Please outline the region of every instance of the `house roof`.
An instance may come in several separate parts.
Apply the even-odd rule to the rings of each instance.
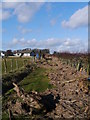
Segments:
[[[19,50],[13,51],[14,55],[16,52],[17,54],[22,53],[29,53],[34,52],[35,54],[40,52],[41,50],[41,53],[48,54],[49,53],[49,49],[31,49],[33,50],[29,49],[22,49],[24,50]]]
[[[18,50],[13,52],[14,54],[17,53],[17,54],[22,53],[31,53],[31,50]]]

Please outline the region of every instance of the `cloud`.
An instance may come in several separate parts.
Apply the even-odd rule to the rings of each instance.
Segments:
[[[83,40],[77,39],[73,39],[67,38],[63,43],[63,44],[58,47],[57,51],[61,51],[62,53],[62,51],[75,52],[86,52],[88,49],[88,41],[85,43],[81,41]]]
[[[57,22],[58,20],[61,16],[61,14],[58,15],[52,19],[51,19],[50,23],[53,27]]]
[[[0,33],[6,33],[8,31],[4,28],[2,28],[1,30],[0,28]]]
[[[32,32],[32,29],[25,28],[21,26],[18,27],[19,32],[23,34],[30,33]]]
[[[6,19],[10,18],[11,15],[9,11],[1,10],[0,11],[0,20],[8,20]]]
[[[86,6],[83,8],[78,10],[70,17],[68,21],[64,20],[62,23],[62,26],[66,28],[70,28],[73,29],[78,28],[83,26],[87,26],[88,24],[88,6]]]
[[[22,23],[29,22],[37,11],[39,10],[42,4],[43,3],[23,3],[21,4],[17,7],[15,8],[14,15],[16,15],[18,19],[18,21]],[[24,8],[24,9],[23,10],[23,8]]]
[[[2,20],[6,20],[10,18],[12,15],[12,11],[11,13],[10,9],[14,9],[15,6],[16,8],[17,3],[9,2],[11,3],[6,2],[1,4],[0,5],[0,22]]]
[[[22,3],[18,2],[6,2],[2,4],[2,7],[3,11],[2,9],[3,13],[1,17],[0,15],[0,20],[4,20],[10,18],[10,16],[14,16],[14,14],[17,18],[19,22],[24,23],[31,21],[34,16],[36,13],[41,7],[44,3],[45,2],[20,2]]]
[[[54,26],[56,24],[57,20],[58,19],[52,19],[50,22],[51,25]]]
[[[16,38],[14,38],[12,42],[13,46],[14,45],[18,44],[18,39]]]
[[[81,41],[83,40],[79,39],[72,39],[68,38],[64,39],[51,38],[44,40],[37,40],[34,38],[30,40],[25,40],[25,38],[17,39],[19,38],[15,38],[11,41],[13,42],[9,44],[12,48],[15,48],[19,46],[19,49],[21,45],[22,48],[28,47],[33,49],[34,48],[39,48],[41,49],[46,48],[48,49],[49,47],[50,51],[54,52],[55,51],[61,52],[62,51],[77,52],[84,52],[88,50],[88,41],[85,43]]]
[[[16,8],[20,3],[16,2],[4,2],[3,4],[2,2],[2,7],[5,9],[10,9],[8,8],[12,9]]]
[[[46,3],[46,8],[47,12],[50,12],[52,10],[52,6],[51,3]]]

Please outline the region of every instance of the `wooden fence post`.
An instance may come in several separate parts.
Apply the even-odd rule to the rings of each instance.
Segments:
[[[16,58],[16,69],[18,69],[18,62]]]
[[[6,58],[4,58],[4,63],[5,73],[7,73],[7,67]]]
[[[13,59],[11,59],[11,71],[13,71]]]
[[[23,61],[23,68],[24,66],[24,59]]]
[[[90,65],[88,63],[87,70],[88,76],[90,76]]]

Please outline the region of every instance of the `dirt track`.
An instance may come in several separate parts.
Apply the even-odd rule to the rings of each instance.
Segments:
[[[48,94],[50,93],[54,95],[54,96],[59,95],[59,101],[56,105],[56,108],[52,110],[52,112],[51,113],[47,113],[48,116],[52,116],[54,119],[57,118],[72,118],[72,117],[76,118],[77,117],[86,119],[85,118],[85,117],[88,118],[90,117],[90,110],[89,106],[90,100],[90,95],[88,87],[85,84],[86,80],[87,82],[87,77],[86,73],[82,72],[78,72],[73,68],[71,68],[71,67],[61,63],[58,59],[59,58],[53,58],[51,62],[47,64],[48,63],[45,63],[41,64],[41,66],[51,70],[49,74],[47,74],[50,80],[51,80],[51,84],[52,84],[57,87],[55,88],[54,89],[45,91],[43,94]]]

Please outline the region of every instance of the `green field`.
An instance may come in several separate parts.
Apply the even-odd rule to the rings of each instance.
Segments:
[[[10,72],[14,72],[14,71],[19,69],[19,68],[23,67],[27,64],[31,62],[33,60],[30,58],[23,58],[13,57],[10,57],[2,59],[2,74],[9,73]]]

